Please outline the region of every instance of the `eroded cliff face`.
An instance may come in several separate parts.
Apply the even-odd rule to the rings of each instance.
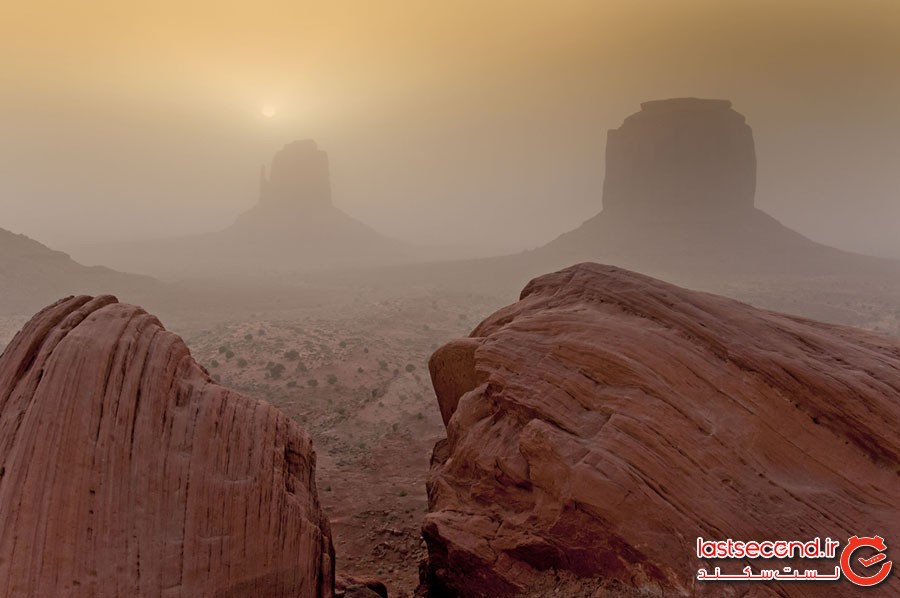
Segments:
[[[319,506],[315,483],[315,454],[304,430],[269,404],[247,398],[216,384],[193,359],[180,337],[166,331],[157,319],[136,306],[120,304],[111,296],[65,298],[35,315],[0,356],[0,594],[7,596],[329,596],[334,584],[334,559],[328,522]]]
[[[444,345],[431,358],[430,369],[448,436],[436,445],[428,484],[429,511],[422,528],[429,552],[423,575],[430,591],[470,596],[631,594],[650,595],[717,595],[730,590],[763,595],[831,595],[851,592],[856,586],[779,582],[736,588],[697,582],[698,567],[742,568],[747,562],[697,560],[695,539],[805,539],[828,536],[844,542],[853,534],[900,538],[896,500],[900,490],[900,340],[759,310],[733,300],[691,291],[613,267],[583,264],[532,280],[523,291],[520,301],[491,315],[467,338]],[[898,591],[896,577],[886,589]]]

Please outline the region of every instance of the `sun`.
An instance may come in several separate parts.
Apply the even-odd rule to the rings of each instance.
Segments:
[[[276,114],[276,110],[274,106],[270,105],[264,105],[261,109],[261,113],[263,117],[268,118],[273,118]]]

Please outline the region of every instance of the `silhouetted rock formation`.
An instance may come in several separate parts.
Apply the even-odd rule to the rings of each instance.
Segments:
[[[327,154],[319,149],[313,140],[304,140],[290,143],[277,153],[273,159],[268,178],[263,167],[261,174],[259,198],[257,205],[237,218],[235,224],[225,232],[235,236],[278,234],[307,236],[322,230],[320,226],[312,226],[313,222],[326,225],[325,234],[339,234],[349,221],[357,224],[360,231],[367,228],[354,221],[333,206],[331,198],[331,186]],[[330,223],[322,222],[331,219]]]
[[[900,493],[900,340],[759,310],[735,301],[683,289],[613,267],[583,264],[532,280],[522,292],[520,301],[493,314],[464,339],[441,347],[429,366],[448,434],[435,448],[428,487],[430,511],[422,528],[429,552],[425,576],[433,591],[448,590],[467,596],[534,595],[722,595],[723,585],[695,581],[698,567],[743,567],[747,563],[698,561],[695,539],[805,539],[828,536],[843,542],[856,533],[900,537],[895,499]],[[832,595],[834,587],[774,581],[749,590],[784,595]],[[886,589],[897,591],[900,580],[893,578]],[[842,594],[854,589],[844,582]]]
[[[150,278],[119,273],[104,267],[86,267],[74,261],[65,253],[53,250],[27,236],[0,229],[0,314],[29,315],[61,296],[77,293],[115,292],[131,296],[157,290],[158,284]]]
[[[616,217],[637,217],[662,214],[670,218],[691,217],[697,214],[722,213],[736,217],[745,216],[753,209],[756,184],[756,162],[753,135],[743,116],[732,109],[729,101],[686,98],[645,102],[641,111],[628,117],[620,128],[609,131],[606,152],[606,173],[603,192],[603,210]]]
[[[265,205],[269,204],[286,203],[311,207],[331,206],[331,185],[328,159],[326,153],[318,149],[314,140],[303,140],[289,143],[275,155],[272,162],[270,177],[267,178],[263,169],[260,184],[260,204]]]
[[[673,279],[712,277],[839,274],[885,265],[885,261],[847,253],[812,242],[754,207],[756,180],[756,157],[751,129],[728,101],[687,98],[645,102],[641,111],[626,118],[621,128],[609,131],[602,213],[533,253],[532,258],[541,261],[544,270],[586,260],[601,261]]]
[[[40,312],[19,333],[0,358],[0,594],[7,596],[331,596],[334,578],[333,551],[328,521],[319,507],[315,483],[315,456],[309,438],[296,423],[267,403],[250,399],[217,385],[193,359],[181,339],[165,330],[156,318],[136,307],[119,303],[109,296],[65,298]]]
[[[81,249],[78,253],[90,261],[169,278],[245,275],[261,276],[337,268],[352,268],[415,261],[420,257],[404,244],[383,236],[333,205],[327,155],[311,139],[289,143],[274,156],[268,177],[263,169],[260,179],[260,197],[256,205],[238,217],[233,225],[219,232],[175,239],[120,244]]]

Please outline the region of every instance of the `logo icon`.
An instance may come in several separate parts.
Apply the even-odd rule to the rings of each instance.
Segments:
[[[844,576],[854,584],[864,587],[877,585],[886,579],[892,569],[892,562],[887,560],[885,539],[879,536],[871,537],[864,537],[852,536],[848,541],[841,554],[840,566]],[[852,570],[851,565],[853,553],[862,548],[870,548],[876,550],[876,554],[867,558],[859,557],[858,561],[866,569],[884,561],[878,571],[868,576],[858,574]]]

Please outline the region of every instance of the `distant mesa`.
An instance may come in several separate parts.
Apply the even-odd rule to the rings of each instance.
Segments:
[[[234,225],[225,232],[263,233],[287,226],[309,228],[310,219],[317,219],[341,213],[332,203],[330,172],[327,154],[319,149],[313,140],[302,140],[288,144],[274,156],[267,176],[265,165],[261,169],[258,204],[238,217]]]
[[[302,140],[289,143],[274,156],[268,178],[263,166],[260,183],[260,205],[286,204],[316,207],[323,207],[332,205],[329,165],[327,154],[319,149],[314,140]]]
[[[620,128],[609,130],[606,153],[606,175],[603,192],[603,210],[614,216],[641,216],[649,213],[664,214],[669,217],[688,216],[698,212],[746,215],[753,208],[756,185],[756,158],[752,131],[741,114],[733,110],[729,101],[686,98],[644,102],[641,111],[628,117]]]
[[[738,277],[826,275],[898,270],[890,261],[853,254],[819,244],[780,224],[776,219],[755,207],[757,163],[752,129],[727,100],[680,98],[643,102],[640,111],[626,118],[621,126],[608,132],[602,211],[579,227],[519,259],[530,264],[529,275],[586,260],[609,263],[687,284],[702,285],[704,280],[733,280]]]
[[[256,205],[238,216],[233,225],[217,232],[179,238],[116,244],[80,250],[79,255],[91,263],[102,263],[133,271],[152,274],[163,278],[208,277],[239,275],[261,276],[337,268],[352,268],[399,263],[417,260],[417,254],[404,244],[384,236],[336,207],[333,202],[328,155],[312,140],[302,140],[287,144],[275,155],[267,172],[264,166],[260,174],[259,195]]]

